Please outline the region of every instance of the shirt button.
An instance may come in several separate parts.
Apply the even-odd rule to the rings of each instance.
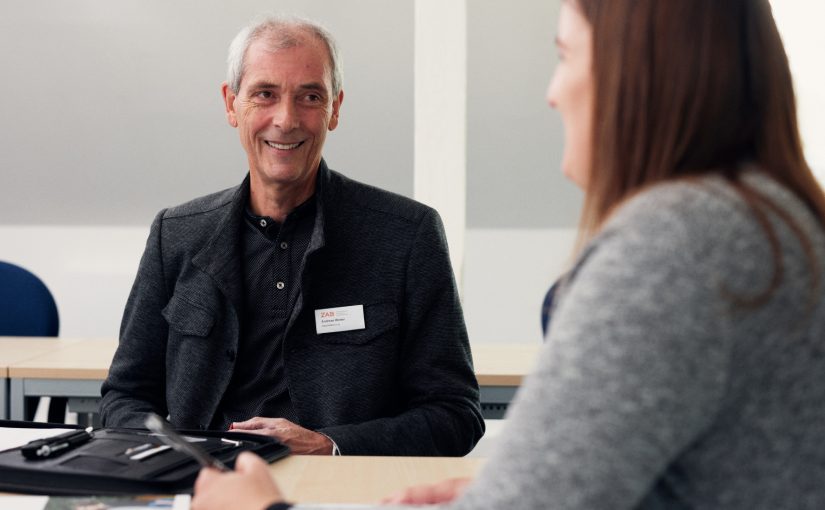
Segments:
[[[288,243],[284,241],[280,243],[280,248],[284,250],[287,249],[288,245]]]
[[[260,219],[259,223],[261,227],[265,227],[264,228],[267,226],[267,222],[266,219]]]
[[[277,281],[276,288],[279,290],[283,290],[285,286],[284,282],[279,281],[278,283]]]

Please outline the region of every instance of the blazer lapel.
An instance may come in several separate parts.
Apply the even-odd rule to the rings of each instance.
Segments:
[[[245,179],[238,189],[226,215],[215,226],[214,233],[206,244],[192,259],[193,264],[212,277],[217,286],[232,304],[238,317],[242,306],[243,278],[240,250],[240,230],[243,212],[249,191],[249,175]]]
[[[284,338],[288,341],[291,329],[302,311],[305,304],[312,302],[309,294],[312,288],[312,271],[308,269],[317,253],[323,249],[326,243],[325,229],[326,225],[325,219],[329,213],[328,206],[331,196],[330,176],[328,168],[322,158],[316,181],[316,216],[312,234],[300,272],[301,284],[299,293],[286,326]]]

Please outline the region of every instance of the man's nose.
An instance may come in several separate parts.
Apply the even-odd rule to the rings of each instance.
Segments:
[[[300,126],[300,121],[298,113],[294,103],[290,100],[281,100],[275,107],[276,110],[273,116],[272,121],[275,126],[284,131],[289,131],[296,129]]]

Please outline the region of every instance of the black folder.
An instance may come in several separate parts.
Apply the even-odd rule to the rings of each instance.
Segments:
[[[173,449],[167,449],[145,456],[137,455],[165,445],[162,441],[147,430],[106,428],[93,431],[93,439],[75,448],[50,458],[39,460],[26,459],[18,447],[0,452],[0,491],[33,494],[70,495],[143,494],[156,493],[168,494],[190,492],[201,466],[192,458]],[[289,454],[289,449],[271,437],[235,432],[179,430],[181,434],[231,468],[237,456],[243,451],[252,451],[271,463]],[[7,421],[0,426],[20,426]]]

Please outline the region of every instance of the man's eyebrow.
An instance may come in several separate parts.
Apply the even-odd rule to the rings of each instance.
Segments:
[[[303,90],[309,90],[321,92],[326,93],[327,89],[325,85],[321,83],[316,82],[313,82],[300,85],[299,88]]]
[[[253,83],[250,87],[250,89],[258,90],[263,89],[276,89],[280,87],[279,85],[265,81],[259,81]]]
[[[323,83],[315,82],[311,82],[309,83],[298,85],[298,89],[327,93],[327,87]],[[250,90],[276,89],[280,89],[281,85],[265,81],[261,81],[255,82],[250,86]]]

